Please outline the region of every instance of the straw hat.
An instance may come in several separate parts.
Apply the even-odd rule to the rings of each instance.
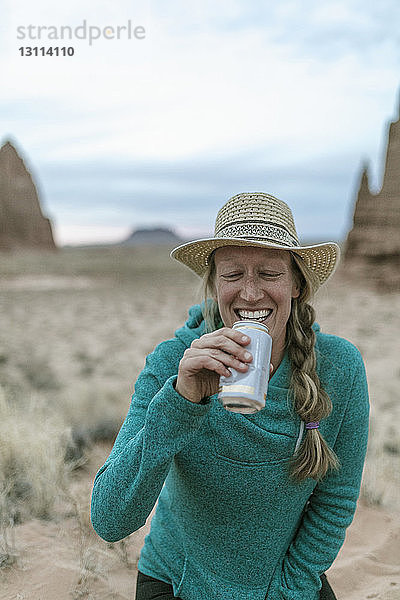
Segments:
[[[286,203],[268,194],[261,192],[239,193],[228,200],[218,213],[216,219],[214,237],[192,241],[179,246],[170,253],[172,257],[184,264],[200,276],[204,275],[208,265],[208,258],[215,249],[225,246],[253,246],[289,250],[298,255],[304,262],[314,280],[314,290],[326,281],[334,271],[339,260],[340,252],[338,244],[331,242],[305,246],[301,246],[297,234],[292,213]]]

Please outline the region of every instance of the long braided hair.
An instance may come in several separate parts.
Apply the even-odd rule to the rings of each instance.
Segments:
[[[315,333],[312,327],[315,317],[315,310],[309,303],[313,296],[315,287],[315,278],[300,257],[291,252],[293,276],[300,290],[300,296],[292,299],[292,310],[287,324],[286,339],[286,346],[291,365],[290,395],[293,400],[293,408],[303,422],[319,422],[333,411],[331,400],[322,386],[316,370]],[[293,479],[300,482],[310,477],[316,480],[322,479],[329,470],[337,470],[340,465],[336,455],[326,442],[318,429],[306,429],[303,439],[290,464],[290,473]],[[216,269],[213,255],[210,255],[208,267],[203,279],[202,287],[204,302],[203,314],[206,325],[206,331],[211,332],[221,326],[221,319],[216,301],[215,278]]]

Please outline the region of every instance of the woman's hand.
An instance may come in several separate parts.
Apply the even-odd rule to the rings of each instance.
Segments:
[[[175,388],[178,393],[187,399],[198,404],[203,398],[208,397],[218,392],[220,375],[228,377],[232,374],[228,368],[233,368],[240,372],[246,372],[249,364],[252,360],[252,355],[245,348],[250,342],[250,338],[239,331],[225,327],[211,333],[202,335],[199,339],[194,340],[191,345],[184,353],[179,365],[178,376]]]

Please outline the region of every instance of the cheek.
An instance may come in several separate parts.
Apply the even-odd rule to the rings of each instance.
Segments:
[[[216,297],[215,299],[217,302],[221,313],[228,311],[230,305],[234,300],[236,295],[236,291],[232,285],[225,285],[223,284],[216,287]]]
[[[292,286],[288,286],[284,289],[278,290],[275,296],[275,300],[277,304],[277,306],[281,308],[284,312],[290,314],[292,303]]]
[[[222,285],[217,288],[216,293],[216,298],[219,304],[225,305],[225,304],[229,303],[230,299],[232,298],[232,294],[230,290],[224,286]]]

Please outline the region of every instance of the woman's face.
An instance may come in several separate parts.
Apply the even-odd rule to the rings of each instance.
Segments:
[[[220,313],[225,326],[231,327],[236,320],[255,320],[266,325],[273,340],[273,346],[275,354],[282,355],[285,346],[286,326],[290,315],[292,298],[299,296],[300,291],[293,275],[291,263],[291,257],[289,251],[255,247],[247,247],[227,246],[216,250],[214,255],[216,271],[215,284],[216,297]]]

